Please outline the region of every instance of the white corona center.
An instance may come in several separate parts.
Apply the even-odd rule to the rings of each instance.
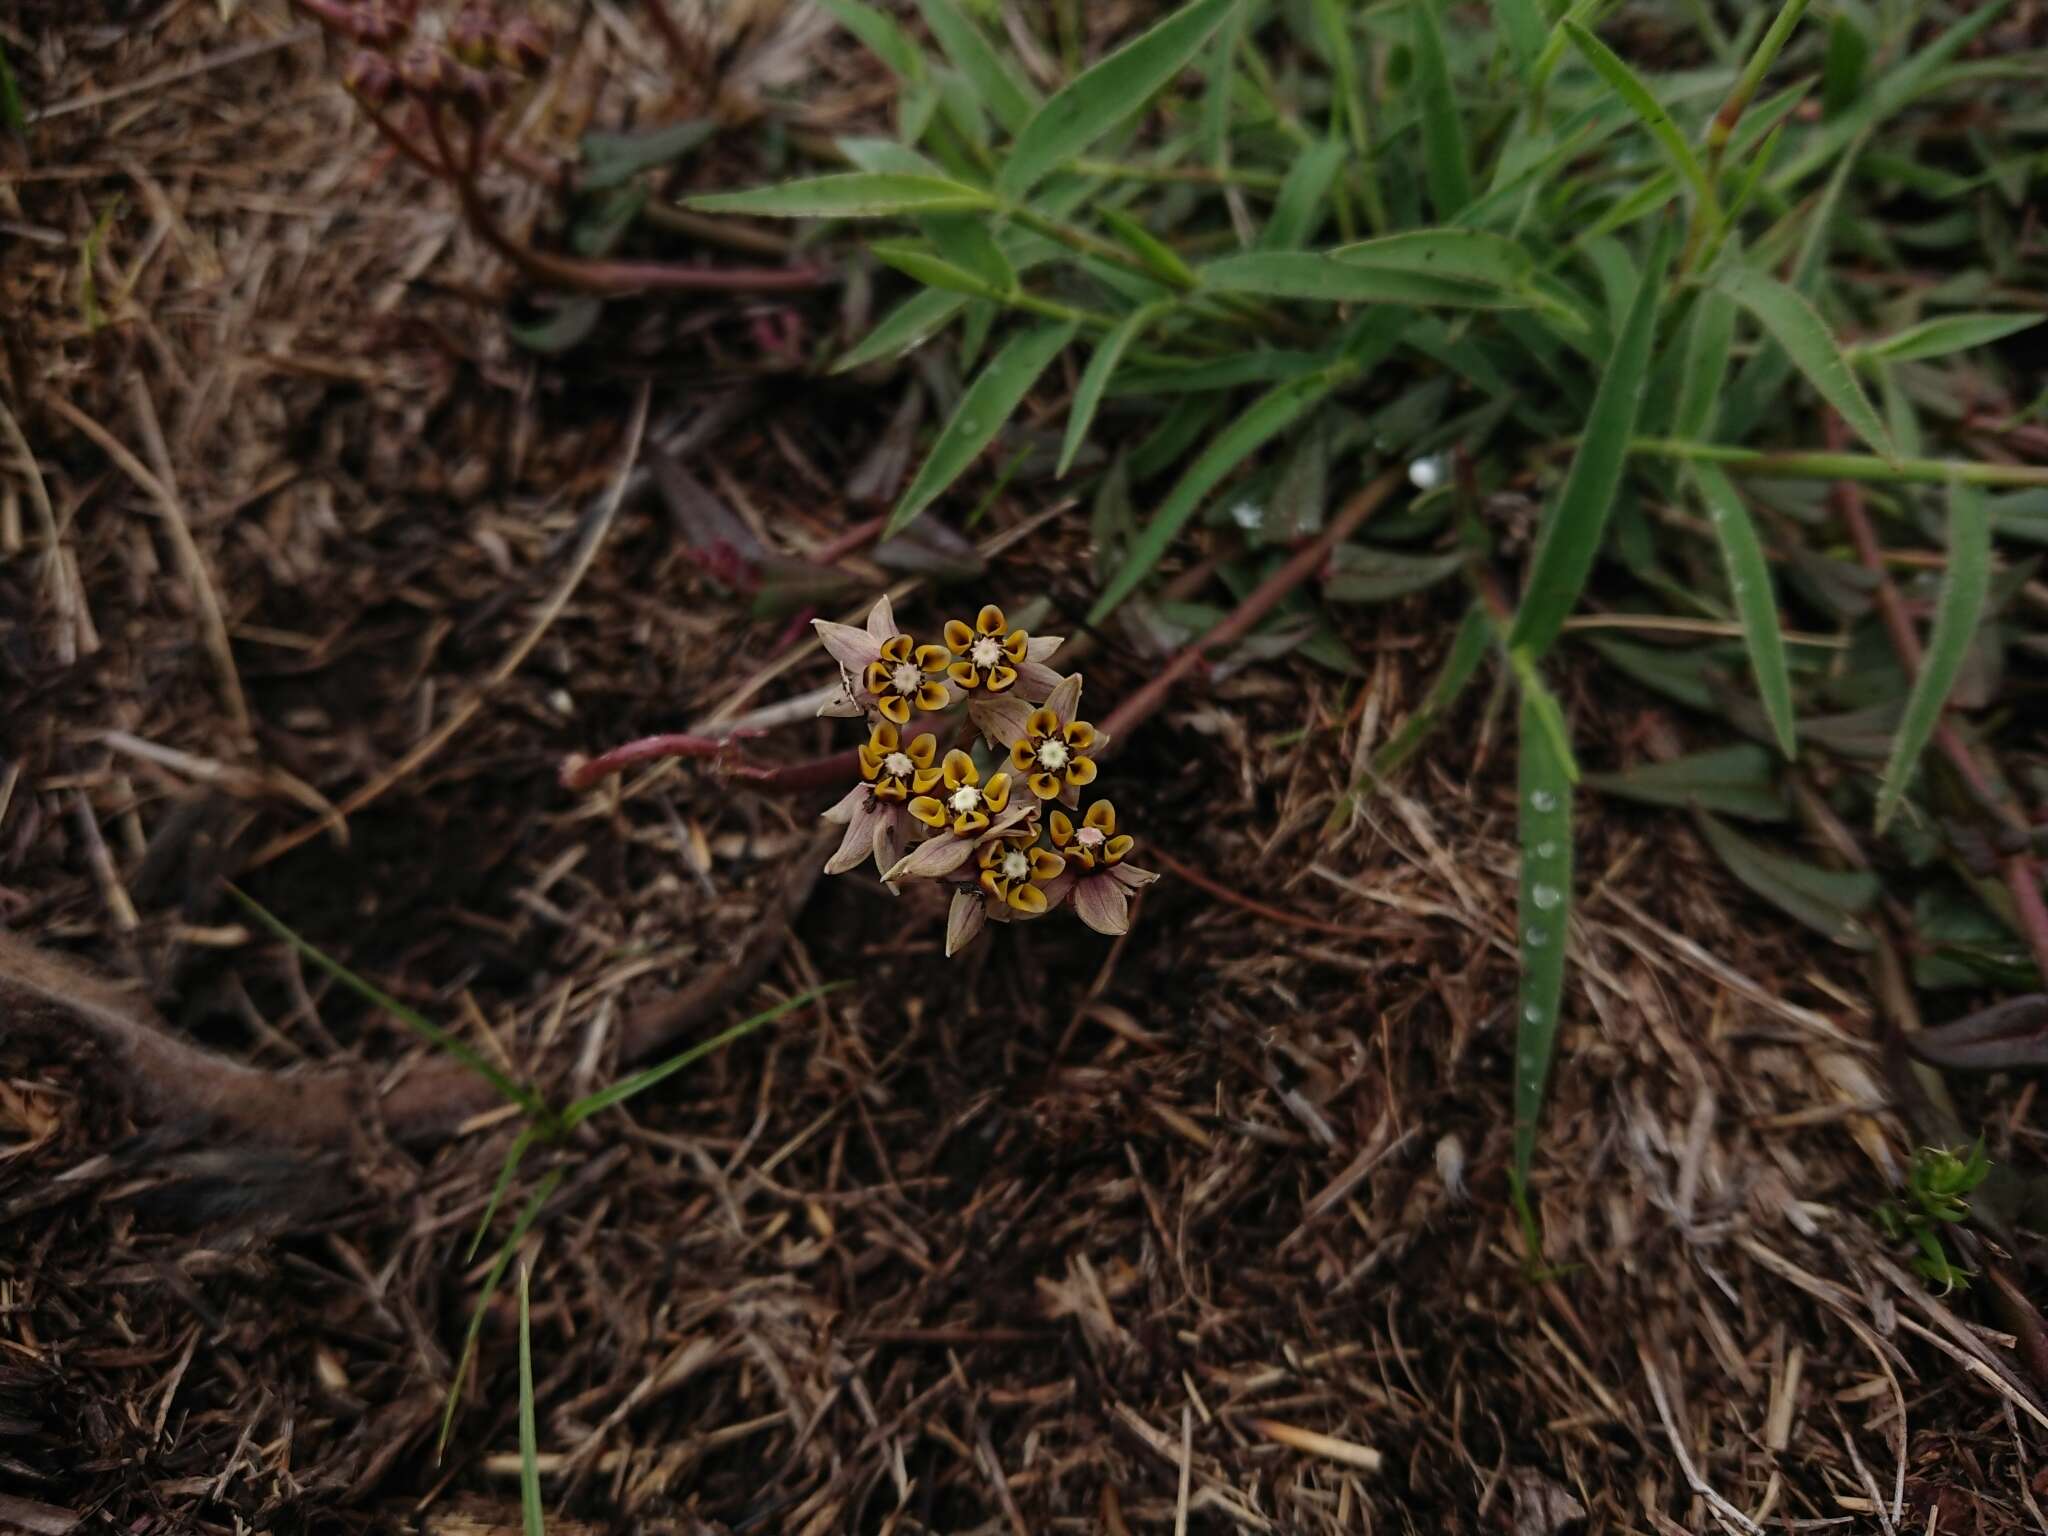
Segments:
[[[1105,835],[1100,828],[1092,826],[1084,826],[1076,832],[1076,841],[1083,849],[1094,849],[1105,843]]]
[[[975,666],[984,668],[996,666],[1004,660],[1004,654],[999,641],[993,637],[983,636],[974,641],[969,651],[970,659]]]
[[[977,786],[962,786],[949,797],[949,803],[955,814],[968,814],[976,810],[980,804],[981,792]]]
[[[1002,865],[1002,874],[1005,879],[1013,882],[1026,879],[1030,871],[1029,860],[1025,854],[1014,850],[1005,855]]]
[[[1065,743],[1056,739],[1048,739],[1039,746],[1037,753],[1039,763],[1046,771],[1057,772],[1066,767],[1069,757],[1069,752]]]
[[[888,755],[883,763],[885,775],[898,778],[906,778],[912,775],[915,766],[911,758],[906,753],[896,752]]]
[[[917,667],[908,663],[896,665],[891,675],[892,686],[897,693],[908,696],[915,693],[921,682],[921,673]]]

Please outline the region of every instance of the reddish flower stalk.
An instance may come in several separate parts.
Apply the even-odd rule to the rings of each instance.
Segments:
[[[1837,481],[1833,493],[1834,507],[1844,522],[1862,564],[1875,580],[1874,599],[1894,650],[1909,677],[1918,675],[1923,650],[1885,563],[1882,549],[1865,508],[1860,487],[1853,481]],[[2043,903],[2041,870],[2035,858],[2021,850],[2003,856],[1999,867],[2040,974],[2048,978],[2048,903]],[[2000,794],[1995,782],[1960,735],[1945,720],[1936,728],[1935,742],[1979,803],[1999,818],[2023,846],[2032,831],[2022,810]],[[1846,428],[1832,411],[1825,420],[1830,449],[1838,452],[1847,442]]]

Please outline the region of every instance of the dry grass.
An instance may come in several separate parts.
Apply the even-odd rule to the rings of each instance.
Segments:
[[[756,1002],[843,977],[859,985],[593,1129],[533,1245],[542,1481],[566,1531],[1383,1530],[2041,1529],[2037,1414],[2005,1342],[1890,1262],[1866,1221],[1905,1151],[1872,1050],[1863,979],[1734,892],[1676,818],[1607,812],[1587,830],[1572,1007],[1539,1180],[1547,1277],[1529,1282],[1504,1197],[1514,959],[1512,783],[1483,710],[1337,840],[1317,841],[1334,791],[1416,701],[1438,647],[1432,615],[1356,638],[1376,670],[1349,702],[1302,669],[1256,664],[1169,709],[1129,745],[1118,800],[1145,840],[1270,913],[1169,878],[1115,948],[1073,927],[1004,934],[948,969],[932,915],[829,881],[808,901]],[[0,476],[0,672],[9,731],[0,777],[0,916],[132,977],[192,1035],[278,1069],[361,1056],[398,1078],[417,1065],[398,1036],[240,927],[217,882],[233,875],[321,943],[514,1065],[579,1090],[608,1077],[623,1012],[718,966],[812,843],[811,805],[765,799],[670,764],[580,801],[554,785],[562,753],[814,687],[827,669],[721,593],[641,476],[598,542],[593,519],[642,377],[652,381],[649,434],[769,547],[800,554],[867,512],[841,496],[898,403],[777,372],[729,307],[647,311],[596,361],[541,367],[503,342],[488,262],[438,195],[384,160],[279,8],[257,4],[229,26],[195,5],[120,32],[77,19],[5,43],[53,117],[0,176],[8,239],[6,401],[37,453]],[[475,1276],[457,1263],[511,1128],[494,1116],[423,1157],[371,1141],[310,1162],[132,1121],[95,1057],[6,1043],[0,1105],[0,1523],[290,1529],[517,1528],[510,1312],[499,1310],[448,1461],[430,1443]],[[997,595],[1082,605],[1080,547],[995,555]],[[1089,665],[1093,690],[1120,697],[1157,665],[1126,636],[1104,635]],[[637,58],[632,19],[601,6],[568,74]],[[1579,698],[1620,742],[1655,724],[1647,702]],[[262,854],[380,782],[345,833]],[[118,198],[93,266],[100,325],[79,308],[80,243]],[[996,538],[1043,509],[1012,498],[990,514]],[[661,75],[642,65],[627,106],[654,111]],[[476,713],[429,755],[415,750],[472,700]],[[818,116],[866,109],[835,87]],[[791,756],[836,744],[798,726]]]

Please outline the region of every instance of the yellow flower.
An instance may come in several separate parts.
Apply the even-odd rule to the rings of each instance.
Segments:
[[[936,755],[936,738],[930,733],[919,734],[904,747],[895,724],[882,723],[874,727],[868,743],[859,748],[859,760],[863,779],[871,783],[877,798],[900,802],[908,798],[914,780],[924,780],[916,787],[928,789],[938,776],[932,765]]]
[[[947,670],[948,654],[944,647],[933,645],[917,646],[908,634],[898,634],[881,645],[879,658],[866,664],[862,678],[864,689],[875,697],[879,711],[887,720],[899,726],[909,722],[913,702],[918,710],[929,712],[944,709],[951,696],[944,684],[928,679]]]
[[[1025,734],[1011,746],[1011,765],[1026,777],[1027,786],[1038,799],[1049,800],[1059,797],[1064,787],[1077,790],[1093,781],[1097,773],[1095,762],[1084,754],[1096,743],[1096,729],[1087,721],[1075,720],[1062,727],[1058,716],[1052,708],[1039,708],[1026,721]]]
[[[943,632],[947,646],[957,659],[947,669],[948,676],[965,690],[982,689],[989,693],[1002,693],[1017,682],[1019,665],[1026,660],[1029,641],[1023,629],[1009,630],[1001,608],[990,603],[980,610],[974,628],[959,620],[948,621]]]
[[[945,792],[940,797],[921,793],[934,786],[928,777],[934,770],[925,770],[916,776],[916,787],[920,793],[908,803],[911,816],[935,829],[943,830],[949,825],[956,836],[965,837],[988,827],[991,812],[1000,812],[1008,802],[1010,783],[1007,773],[994,773],[985,786],[981,785],[979,771],[965,751],[949,750],[937,775]]]
[[[1132,836],[1115,834],[1116,817],[1113,805],[1108,800],[1098,800],[1089,807],[1078,829],[1062,811],[1054,810],[1048,820],[1051,841],[1069,863],[1084,871],[1094,869],[1099,861],[1105,868],[1119,864],[1135,845]]]
[[[1048,910],[1048,900],[1042,887],[1063,873],[1065,862],[1061,856],[1045,849],[1027,846],[1027,838],[992,838],[981,848],[979,884],[986,893],[1018,912],[1033,916]]]

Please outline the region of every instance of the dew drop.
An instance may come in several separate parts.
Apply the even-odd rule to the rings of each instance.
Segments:
[[[1543,1010],[1535,1003],[1526,1004],[1523,1010],[1523,1017],[1526,1022],[1533,1025],[1542,1023],[1544,1016]]]
[[[1541,910],[1548,911],[1555,909],[1561,901],[1561,892],[1557,887],[1539,882],[1531,888],[1531,899],[1535,906]]]
[[[1441,456],[1429,456],[1415,460],[1409,465],[1408,476],[1413,486],[1418,490],[1429,491],[1442,484],[1445,476],[1445,465]]]
[[[1539,926],[1532,926],[1525,932],[1524,939],[1528,948],[1539,949],[1546,947],[1549,942],[1550,936],[1547,929]]]
[[[1550,791],[1538,789],[1530,794],[1530,806],[1536,812],[1546,814],[1556,810],[1558,802],[1556,796]]]
[[[1249,500],[1241,500],[1230,508],[1230,514],[1234,522],[1242,529],[1253,530],[1260,528],[1264,520],[1264,509],[1256,503]]]
[[[1550,860],[1557,856],[1558,846],[1553,840],[1545,840],[1538,843],[1533,850],[1535,857],[1542,860]]]

